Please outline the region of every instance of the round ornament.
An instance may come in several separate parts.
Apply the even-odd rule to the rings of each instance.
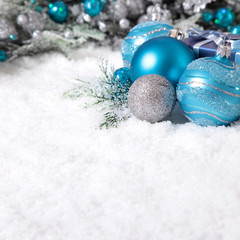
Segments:
[[[207,11],[203,13],[202,17],[204,22],[207,23],[211,22],[214,18],[214,16],[212,12]]]
[[[132,81],[134,81],[140,77],[146,75],[151,74],[155,74],[160,75],[168,79],[172,83],[175,88],[183,72],[186,68],[190,62],[191,62],[195,59],[194,54],[190,48],[185,44],[181,41],[171,37],[159,37],[150,40],[141,45],[136,52],[133,57],[130,69]]]
[[[124,68],[117,69],[114,73],[114,79],[115,83],[122,83],[120,84],[124,86],[131,85],[132,81],[131,82],[130,71],[128,68],[122,67]]]
[[[175,104],[176,100],[175,90],[171,83],[165,78],[159,75],[150,74],[141,77],[134,82],[130,88],[128,96],[128,104],[131,111],[135,117],[141,120],[144,120],[148,122],[153,123],[161,121],[172,112],[173,108]]]
[[[214,23],[218,26],[224,28],[226,28],[232,25],[234,21],[235,15],[234,17],[234,13],[230,10],[232,9],[226,8],[221,8],[216,12],[215,17]]]
[[[0,62],[5,62],[7,59],[7,55],[5,51],[0,50]]]
[[[48,9],[48,14],[51,19],[55,22],[58,23],[62,23],[66,21],[68,17],[69,13],[69,11],[67,5],[62,1],[55,1],[57,2],[50,3]]]
[[[89,16],[94,17],[100,14],[100,13],[104,7],[106,1],[104,0],[85,0],[84,5],[84,12],[89,15]]]
[[[228,30],[233,34],[240,34],[240,25],[237,25],[232,27]]]
[[[133,28],[130,31],[130,32],[124,40],[122,45],[121,52],[125,68],[126,67],[130,67],[133,56],[137,49],[145,42],[151,39],[162,36],[167,36],[170,30],[174,28],[172,26],[160,21],[147,21],[149,22],[144,22],[137,25]]]
[[[180,79],[177,89],[177,97],[185,114],[189,119],[197,124],[204,126],[214,125],[212,126],[227,125],[240,118],[240,65],[233,63],[228,59],[219,55],[215,57],[203,58],[193,61],[187,68]]]

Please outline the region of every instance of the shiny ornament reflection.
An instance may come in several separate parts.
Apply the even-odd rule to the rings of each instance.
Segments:
[[[133,81],[142,76],[150,74],[155,74],[160,75],[166,78],[176,87],[181,75],[188,65],[195,58],[191,49],[182,42],[174,38],[168,37],[159,37],[150,40],[141,45],[136,52],[133,57],[131,67],[131,77]]]

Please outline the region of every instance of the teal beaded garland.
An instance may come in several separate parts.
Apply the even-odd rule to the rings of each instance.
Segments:
[[[5,62],[7,59],[7,55],[5,51],[0,50],[0,62]]]
[[[212,12],[207,12],[209,11],[205,12],[204,12],[202,16],[204,22],[208,23],[212,21],[214,17]]]
[[[131,82],[130,72],[129,68],[123,67],[124,68],[117,69],[114,73],[114,80],[116,84],[121,83],[121,85],[126,86],[131,85],[132,81]]]
[[[84,12],[89,15],[89,16],[94,17],[100,14],[100,13],[104,7],[106,1],[104,0],[85,0],[84,3]]]
[[[149,21],[147,22],[141,23],[132,28],[126,38],[124,39],[121,50],[123,61],[125,67],[130,67],[131,62],[134,54],[139,47],[140,46],[145,42],[151,39],[162,36],[167,36],[170,30],[174,27],[164,22],[158,21]]]
[[[193,51],[185,44],[181,41],[171,37],[159,37],[150,40],[141,45],[136,52],[133,57],[130,70],[131,70],[131,77],[133,82],[140,77],[146,75],[151,74],[155,74],[160,75],[166,78],[171,82],[175,88],[183,72],[191,61],[193,61],[195,58]]]
[[[50,18],[54,21],[58,23],[62,23],[66,21],[68,17],[69,13],[69,11],[67,5],[62,1],[57,1],[53,3],[50,3],[48,9],[48,14]]]
[[[181,77],[177,89],[177,97],[185,114],[188,118],[188,119],[197,124],[204,126],[211,126],[228,125],[232,122],[238,120],[240,116],[240,65],[233,63],[228,59],[219,55],[215,57],[203,58],[198,59],[189,64],[189,65]]]
[[[221,8],[216,12],[215,17],[214,23],[218,26],[224,28],[226,28],[232,25],[234,21],[235,15],[234,17],[234,13],[230,10],[232,9],[226,8]]]

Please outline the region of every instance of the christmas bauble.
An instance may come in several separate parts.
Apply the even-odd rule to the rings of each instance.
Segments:
[[[183,72],[191,61],[195,59],[194,55],[191,49],[185,44],[181,41],[171,37],[159,37],[150,40],[141,45],[136,52],[133,57],[130,69],[132,81],[134,81],[140,77],[146,75],[151,74],[155,74],[160,75],[168,79],[172,83],[175,88]]]
[[[68,17],[69,13],[69,11],[67,5],[62,1],[57,1],[49,4],[48,13],[49,17],[54,21],[58,23],[62,23],[66,21]]]
[[[200,125],[206,126],[211,125],[227,125],[240,118],[240,65],[234,64],[225,57],[222,59],[220,55],[216,57],[204,58],[193,61],[187,68],[181,77],[177,89],[177,97],[186,116],[192,121]]]
[[[130,71],[128,68],[122,67],[124,68],[121,68],[117,69],[114,73],[114,80],[116,84],[120,84],[119,83],[124,86],[131,85],[132,81],[131,82]]]
[[[214,23],[218,26],[224,28],[226,28],[232,25],[234,21],[235,15],[234,17],[234,13],[230,10],[232,9],[226,8],[221,8],[216,12],[215,17]]]
[[[7,60],[7,55],[5,51],[0,50],[0,62],[3,62]]]
[[[130,109],[134,116],[141,120],[144,120],[153,123],[158,122],[162,120],[171,113],[176,101],[175,90],[171,83],[165,78],[159,75],[149,74],[151,75],[146,75],[141,77],[134,82],[130,88],[128,98],[128,104]]]
[[[124,40],[122,46],[121,52],[125,68],[126,67],[130,67],[131,62],[134,54],[138,48],[140,46],[145,42],[151,39],[161,36],[167,36],[170,29],[174,29],[173,28],[172,26],[160,21],[147,21],[149,22],[144,22],[137,25],[133,28],[130,31],[130,32]]]
[[[105,0],[85,0],[84,5],[84,12],[89,15],[89,16],[94,17],[98,15],[99,15],[103,8],[105,3]]]

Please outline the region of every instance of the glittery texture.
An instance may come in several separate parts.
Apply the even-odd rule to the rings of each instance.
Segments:
[[[10,35],[15,35],[17,37],[18,35],[16,30],[13,24],[4,18],[0,17],[0,40],[4,40],[9,39]]]
[[[123,59],[124,65],[126,67],[130,67],[130,64],[132,60],[132,58],[134,54],[138,48],[140,46],[145,42],[153,38],[155,38],[161,36],[167,36],[170,29],[173,29],[173,27],[163,22],[159,21],[149,21],[147,22],[141,23],[132,28],[130,32],[127,36],[123,42],[121,51]]]
[[[152,74],[150,75],[146,75],[136,80],[131,87],[129,91],[128,101],[129,107],[131,111],[137,118],[141,120],[145,120],[151,123],[159,122],[159,121],[163,120],[166,116],[170,114],[175,104],[176,97],[174,88],[170,82],[165,78],[161,76]]]
[[[239,119],[240,115],[240,66],[229,61],[228,59],[219,56],[212,58],[204,58],[193,61],[188,67],[182,76],[178,85],[177,92],[177,97],[187,117],[192,121],[200,125],[208,126],[209,125],[228,125],[235,120]]]

